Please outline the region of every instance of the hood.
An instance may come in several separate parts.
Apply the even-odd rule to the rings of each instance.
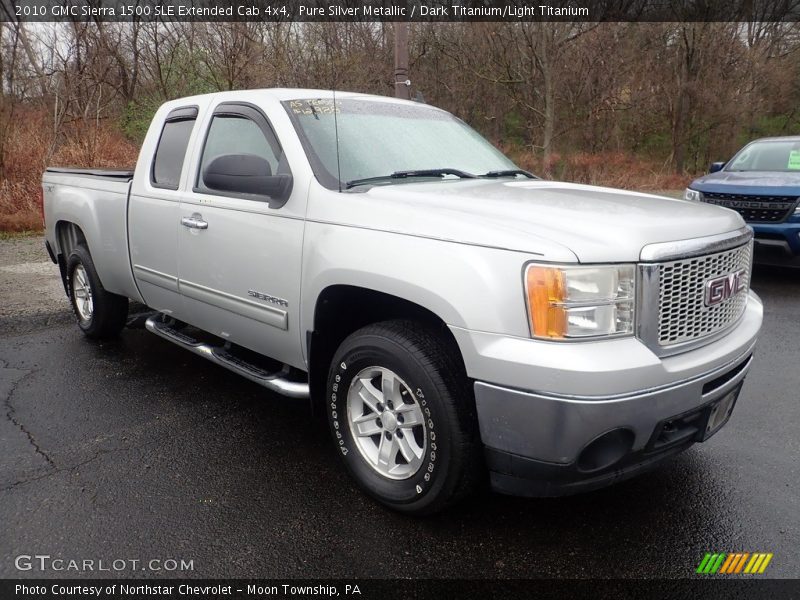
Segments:
[[[725,170],[703,176],[693,181],[690,188],[703,192],[741,194],[795,196],[800,196],[800,172],[734,171],[726,171]]]
[[[371,187],[368,191],[348,194],[348,202],[340,204],[335,217],[337,222],[407,234],[537,254],[554,261],[609,262],[632,262],[638,260],[642,247],[648,244],[701,237],[732,231],[745,225],[739,215],[733,211],[712,205],[600,187],[538,180],[492,180],[480,179],[413,183]]]

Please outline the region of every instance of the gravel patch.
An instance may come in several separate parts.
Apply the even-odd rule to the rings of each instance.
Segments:
[[[50,261],[45,249],[43,236],[14,236],[0,239],[0,337],[28,332],[37,329],[70,322],[72,318],[71,308],[63,289],[58,267]]]

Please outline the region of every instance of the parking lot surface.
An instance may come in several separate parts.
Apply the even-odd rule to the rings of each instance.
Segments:
[[[404,578],[623,577],[691,577],[705,552],[774,552],[766,577],[800,577],[800,367],[800,272],[757,269],[753,286],[765,302],[765,322],[756,360],[729,425],[705,444],[697,445],[655,471],[607,489],[568,498],[533,500],[506,497],[485,492],[443,515],[422,519],[407,518],[384,509],[358,491],[341,468],[324,426],[311,416],[307,403],[280,398],[143,330],[126,330],[118,341],[97,343],[86,340],[70,320],[67,304],[52,292],[60,287],[54,267],[34,247],[42,238],[28,238],[31,255],[19,250],[0,252],[1,304],[17,302],[18,310],[0,314],[0,577],[60,577],[59,571],[17,571],[14,558],[22,554],[45,554],[66,559],[192,561],[192,569],[95,573],[123,577],[400,577]],[[30,299],[37,309],[28,311],[9,286],[40,295]]]

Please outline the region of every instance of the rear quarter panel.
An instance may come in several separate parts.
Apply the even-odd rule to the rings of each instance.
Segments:
[[[103,286],[108,291],[141,301],[131,270],[128,251],[127,214],[129,182],[67,174],[44,173],[43,182],[44,207],[47,239],[56,254],[67,254],[68,248],[62,248],[57,235],[58,224],[62,222],[72,223],[79,227],[85,238]]]

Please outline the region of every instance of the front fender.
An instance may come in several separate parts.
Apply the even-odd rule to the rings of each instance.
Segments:
[[[523,266],[527,261],[537,259],[535,255],[347,226],[307,222],[303,268],[303,287],[301,317],[301,327],[304,332],[313,329],[316,300],[324,289],[332,285],[350,285],[382,292],[414,303],[432,312],[448,325],[482,331],[525,337],[529,336],[523,288]]]

